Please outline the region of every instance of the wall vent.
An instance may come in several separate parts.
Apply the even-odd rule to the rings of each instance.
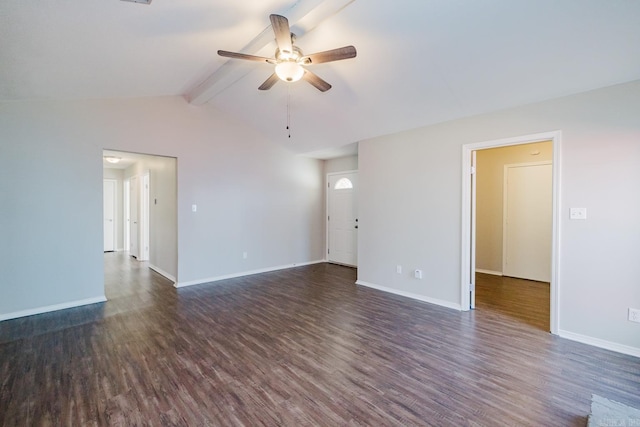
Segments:
[[[122,0],[120,1],[125,1],[137,3],[144,4],[150,4],[152,0]]]

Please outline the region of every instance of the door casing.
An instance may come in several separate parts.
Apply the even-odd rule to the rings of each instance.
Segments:
[[[471,271],[472,262],[471,257],[475,251],[472,247],[472,219],[473,215],[472,202],[472,182],[470,178],[472,171],[472,162],[473,152],[482,149],[493,148],[544,141],[552,141],[553,151],[553,193],[552,232],[552,247],[550,293],[550,328],[552,333],[557,335],[559,331],[559,298],[561,284],[559,280],[560,250],[561,245],[560,236],[561,227],[560,220],[561,205],[560,200],[561,176],[561,152],[562,134],[560,130],[503,139],[466,144],[462,145],[462,165],[461,244],[461,268],[460,305],[463,311],[471,310],[472,289],[475,285],[475,279]]]

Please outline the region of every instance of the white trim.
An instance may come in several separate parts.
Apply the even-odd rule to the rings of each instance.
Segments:
[[[458,304],[417,294],[403,291],[378,285],[363,281],[357,280],[355,285],[359,285],[374,289],[393,294],[429,303],[456,310],[461,312],[461,306]]]
[[[470,251],[470,262],[469,267],[470,273],[469,287],[470,291],[469,296],[470,300],[469,305],[471,309],[476,309],[476,279],[475,274],[470,274],[476,270],[477,221],[477,209],[471,209],[470,228],[470,243],[469,247]],[[470,182],[471,199],[470,200],[471,206],[476,206],[477,190],[477,155],[476,151],[471,151],[471,157],[470,174],[468,178]]]
[[[503,276],[503,274],[501,271],[497,271],[481,269],[476,268],[476,273],[481,273],[491,275],[499,276]]]
[[[640,357],[640,348],[625,345],[579,334],[563,330],[559,330],[558,335],[563,338],[589,345],[636,357]]]
[[[154,265],[149,263],[148,266],[149,268],[159,274],[173,282],[175,285],[176,281],[176,278],[172,275],[166,272],[158,267]]]
[[[106,297],[103,294],[102,296],[53,305],[40,307],[11,313],[0,314],[0,321],[12,319],[34,315],[77,307],[91,304],[100,303],[107,301]]]
[[[150,171],[146,170],[142,176],[141,187],[142,196],[140,200],[140,208],[143,215],[139,216],[143,220],[138,222],[141,230],[140,239],[142,248],[138,251],[141,256],[137,259],[140,261],[148,261],[150,258],[150,183]]]
[[[553,226],[551,272],[551,280],[550,327],[552,333],[557,335],[559,330],[560,283],[559,279],[560,275],[561,231],[560,217],[561,207],[561,146],[562,134],[560,130],[510,138],[467,144],[462,145],[462,186],[461,245],[461,269],[460,306],[463,311],[468,311],[470,306],[470,299],[469,286],[471,282],[470,258],[471,232],[470,228],[471,216],[471,182],[468,178],[471,172],[471,158],[472,152],[481,149],[524,144],[551,140],[553,145]]]
[[[175,282],[174,287],[178,288],[202,284],[224,280],[246,276],[281,270],[297,267],[315,264],[324,263],[326,260],[315,260],[315,261],[296,263],[253,270],[225,275],[194,280],[183,282]]]

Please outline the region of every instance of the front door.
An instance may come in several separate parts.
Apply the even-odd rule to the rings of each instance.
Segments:
[[[328,178],[328,261],[351,266],[357,266],[357,237],[358,233],[357,196],[357,172],[330,174]]]

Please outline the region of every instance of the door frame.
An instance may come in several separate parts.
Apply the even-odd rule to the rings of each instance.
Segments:
[[[113,183],[113,204],[112,208],[113,212],[112,211],[113,221],[113,252],[116,252],[118,248],[117,241],[117,230],[118,224],[117,219],[118,183],[118,179],[108,178],[103,178],[103,185],[105,181]],[[103,205],[104,203],[104,185],[103,187]],[[103,211],[104,213],[104,206]],[[104,248],[104,241],[103,246]],[[104,236],[104,230],[103,233]]]
[[[562,134],[560,130],[548,132],[467,144],[462,145],[462,170],[461,241],[461,292],[460,299],[462,311],[467,311],[471,309],[472,291],[475,296],[475,279],[472,273],[471,268],[474,263],[471,258],[476,249],[471,246],[476,237],[472,235],[472,220],[475,214],[475,203],[472,207],[472,201],[475,197],[472,190],[472,162],[473,153],[478,150],[524,144],[552,140],[553,158],[552,221],[551,279],[550,286],[550,327],[551,333],[557,335],[559,331],[559,304],[560,286],[559,275],[561,241],[560,240],[560,224],[561,200],[560,196],[561,180],[561,144]]]
[[[134,256],[137,260],[139,256],[139,245],[140,241],[139,234],[140,223],[139,219],[140,215],[139,208],[139,189],[138,176],[134,175],[129,177],[130,187],[130,194],[129,192],[130,200],[129,206],[130,212],[130,226],[129,230],[130,234],[129,239],[130,244],[129,251],[129,256]],[[135,215],[131,215],[133,210],[135,210]],[[136,232],[135,237],[133,233],[134,228]],[[135,244],[135,252],[133,249]]]
[[[329,263],[329,226],[330,228],[329,219],[329,213],[330,205],[329,207],[330,187],[330,177],[337,175],[352,173],[358,173],[358,170],[348,170],[344,171],[332,172],[326,174],[326,183],[325,208],[325,240],[324,261]]]
[[[141,188],[142,198],[138,201],[140,202],[141,216],[139,213],[139,217],[140,243],[143,248],[138,251],[140,255],[137,259],[140,261],[149,261],[150,255],[150,246],[149,241],[150,225],[149,227],[150,219],[150,173],[147,169],[141,176]]]

